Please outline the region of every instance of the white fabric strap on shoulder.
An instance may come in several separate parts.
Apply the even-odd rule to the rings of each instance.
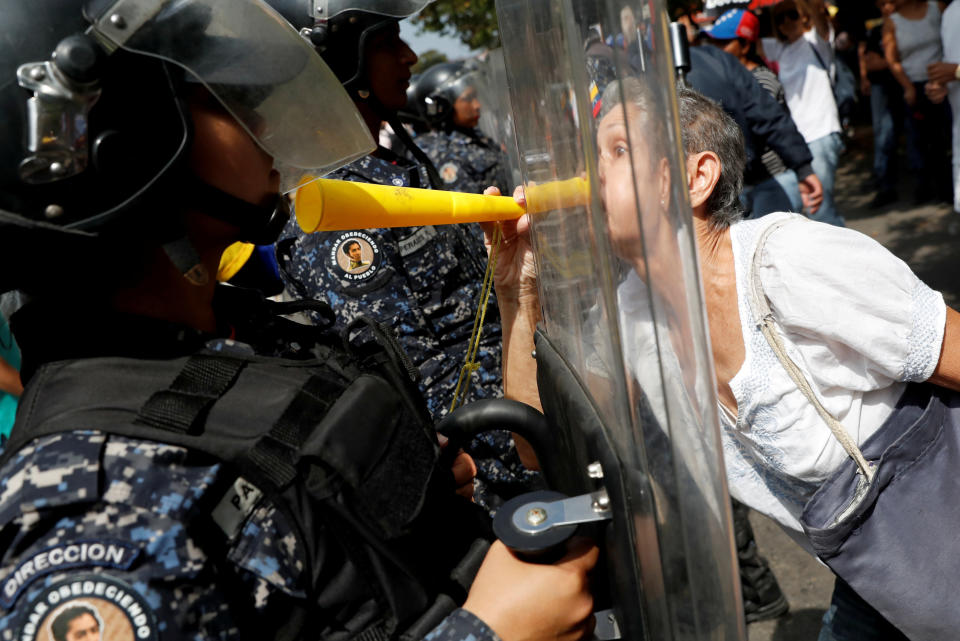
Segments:
[[[797,217],[791,217],[773,222],[762,232],[756,245],[750,266],[751,306],[753,318],[777,357],[799,389],[815,408],[846,452],[854,461],[868,482],[873,480],[875,466],[866,460],[859,448],[840,422],[827,411],[817,397],[802,371],[789,355],[776,328],[776,320],[763,291],[759,271],[763,248],[770,234],[787,224],[801,220]]]

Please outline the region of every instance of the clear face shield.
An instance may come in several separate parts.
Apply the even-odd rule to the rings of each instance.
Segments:
[[[306,176],[320,176],[371,152],[376,147],[366,126],[343,87],[310,44],[300,37],[279,15],[258,0],[89,0],[84,9],[95,36],[109,49],[120,48],[169,61],[189,71],[188,79],[202,83],[274,160],[274,166],[280,173],[283,192],[293,190]]]
[[[641,51],[618,45],[624,3],[619,0],[500,0],[497,4],[525,186],[585,177],[590,190],[586,203],[533,215],[532,232],[540,276],[540,296],[546,335],[582,385],[601,418],[604,435],[616,450],[630,517],[616,536],[629,537],[637,594],[612,590],[626,638],[676,639],[745,639],[721,446],[714,381],[678,127],[665,3],[657,1],[651,17],[652,39]],[[540,378],[541,399],[551,392]]]

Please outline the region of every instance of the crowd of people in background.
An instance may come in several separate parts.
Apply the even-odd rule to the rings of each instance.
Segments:
[[[752,10],[737,3],[707,3],[706,11],[692,9],[678,18],[689,24],[691,41],[719,46],[739,59],[788,110],[814,156],[814,170],[824,186],[824,203],[813,219],[843,225],[843,212],[837,211],[833,195],[838,158],[855,133],[856,122],[872,124],[872,180],[862,188],[874,194],[869,206],[877,209],[898,201],[916,205],[935,201],[951,203],[960,212],[957,196],[957,110],[960,106],[957,66],[960,58],[956,43],[960,40],[960,5],[929,0],[878,0],[874,2],[832,2],[821,0],[783,0]],[[764,165],[783,182],[788,195],[796,196],[787,183],[791,176],[769,153],[764,155]],[[952,233],[960,231],[959,221],[949,227]]]

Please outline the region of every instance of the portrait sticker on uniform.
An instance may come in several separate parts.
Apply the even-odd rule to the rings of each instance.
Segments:
[[[381,258],[380,250],[375,240],[367,234],[360,232],[350,232],[340,236],[333,244],[330,258],[332,263],[341,273],[341,278],[352,281],[361,281],[371,277],[376,274],[380,266]]]
[[[157,639],[156,623],[151,608],[136,590],[122,581],[104,574],[85,573],[68,577],[49,586],[23,608],[23,614],[16,637],[16,641],[128,641]]]

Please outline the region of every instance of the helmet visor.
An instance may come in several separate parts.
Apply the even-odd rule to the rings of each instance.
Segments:
[[[315,19],[330,19],[346,11],[360,11],[380,16],[402,19],[416,14],[433,0],[317,0]]]
[[[295,187],[304,175],[322,175],[371,152],[376,147],[366,125],[343,87],[313,48],[274,11],[258,0],[88,0],[84,8],[96,34],[108,45],[167,60],[189,71],[189,79],[202,83],[275,161],[275,167],[281,172],[284,192]]]

